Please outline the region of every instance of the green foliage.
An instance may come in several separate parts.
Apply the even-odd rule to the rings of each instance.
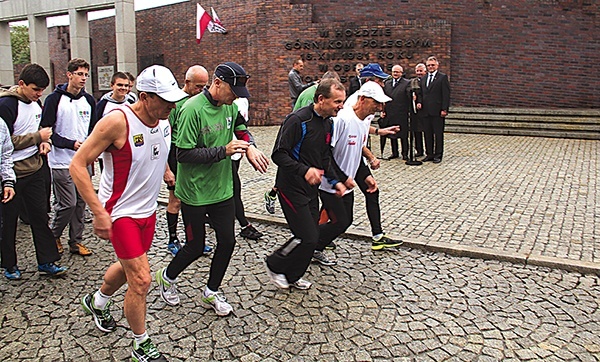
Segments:
[[[27,26],[13,26],[10,31],[11,39],[11,43],[13,64],[21,64],[30,63],[30,54],[29,35]]]

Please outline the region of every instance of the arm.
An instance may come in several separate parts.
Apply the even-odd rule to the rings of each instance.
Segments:
[[[1,155],[0,174],[2,182],[3,193],[2,198],[2,202],[5,203],[11,200],[14,196],[14,185],[16,181],[16,176],[13,169],[13,162],[12,158],[13,146],[9,134],[8,129],[4,121],[0,118],[0,129]]]
[[[450,87],[449,80],[447,76],[448,75],[443,75],[441,87],[442,85],[442,106],[441,115],[442,117],[446,117],[448,113],[450,102]]]
[[[298,152],[300,151],[294,149],[300,140],[301,136],[301,128],[299,118],[294,114],[290,114],[283,123],[277,135],[272,153],[271,158],[276,165],[287,173],[295,174],[304,177],[310,167],[300,162]]]
[[[127,127],[123,112],[112,112],[98,123],[87,140],[75,154],[69,168],[70,173],[79,193],[88,205],[94,216],[94,232],[100,237],[104,239],[110,239],[112,230],[112,222],[110,216],[98,198],[87,170],[87,166],[92,164],[95,160],[102,152],[110,147],[114,147],[118,149],[124,146],[127,136]]]

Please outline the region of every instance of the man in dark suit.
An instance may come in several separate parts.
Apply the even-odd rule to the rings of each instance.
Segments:
[[[428,74],[421,79],[422,102],[416,107],[422,111],[420,112],[425,134],[425,144],[427,156],[423,161],[432,161],[435,163],[441,163],[443,155],[443,136],[445,124],[445,117],[447,116],[450,102],[450,88],[448,76],[443,73],[438,71],[439,63],[436,57],[432,56],[427,59],[426,64]]]
[[[392,154],[388,159],[394,159],[399,157],[398,146],[398,138],[400,138],[401,144],[402,159],[405,160],[408,158],[408,119],[409,107],[411,103],[410,98],[410,81],[402,76],[403,72],[403,68],[399,65],[392,66],[392,78],[386,80],[383,88],[386,95],[393,99],[385,105],[385,115],[387,126],[400,125],[400,131],[396,134],[387,136],[390,140],[392,150]],[[382,154],[385,147],[385,137],[381,137],[381,148]]]
[[[349,91],[347,95],[348,96],[352,95],[353,94],[360,89],[360,88],[364,82],[361,80],[360,76],[360,72],[363,68],[365,66],[361,63],[357,63],[355,66],[355,70],[356,76],[350,78],[350,82]]]

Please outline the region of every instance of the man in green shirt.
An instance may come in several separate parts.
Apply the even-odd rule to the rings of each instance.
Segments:
[[[305,106],[309,105],[314,103],[314,97],[316,90],[318,86],[318,82],[306,89],[301,93],[296,101],[295,105],[293,109],[294,111]],[[321,80],[332,78],[340,81],[338,73],[334,71],[328,71],[322,75]]]
[[[231,156],[238,153],[244,154],[255,169],[262,173],[266,172],[268,161],[267,157],[255,147],[253,139],[246,127],[244,119],[233,102],[238,97],[250,97],[245,83],[249,77],[241,66],[233,62],[227,62],[217,66],[210,87],[187,101],[182,107],[178,115],[177,153],[178,173],[176,180],[175,194],[182,202],[182,212],[186,234],[186,244],[176,255],[167,268],[158,271],[156,276],[161,296],[166,303],[174,306],[179,304],[180,300],[175,287],[175,281],[178,275],[202,255],[205,244],[205,225],[207,213],[216,234],[217,242],[211,266],[208,282],[201,297],[202,304],[207,308],[213,308],[219,316],[228,315],[233,310],[222,294],[218,291],[226,271],[235,245],[234,222],[233,178]]]

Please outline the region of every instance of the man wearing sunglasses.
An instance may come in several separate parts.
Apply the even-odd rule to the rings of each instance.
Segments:
[[[92,95],[86,93],[84,87],[89,76],[90,64],[82,58],[74,58],[67,64],[67,71],[68,83],[58,85],[54,91],[45,100],[41,123],[41,127],[52,127],[52,151],[48,156],[49,165],[52,171],[52,181],[55,199],[54,208],[54,215],[50,224],[59,252],[63,253],[63,247],[60,239],[66,226],[69,225],[69,253],[87,256],[92,254],[91,250],[82,244],[84,226],[85,202],[77,191],[69,172],[69,165],[75,153],[86,139],[97,121],[96,110],[96,103]]]
[[[175,186],[175,194],[181,201],[181,208],[186,234],[186,243],[167,267],[157,272],[156,276],[161,296],[166,303],[173,306],[178,305],[180,301],[175,285],[176,278],[190,265],[202,255],[205,245],[205,223],[208,216],[215,231],[217,242],[212,261],[208,281],[200,299],[204,307],[214,309],[218,316],[229,315],[233,309],[219,290],[235,246],[234,224],[235,216],[232,165],[231,156],[235,154],[245,154],[248,160],[256,170],[262,173],[266,172],[268,161],[267,157],[255,147],[253,139],[246,127],[245,120],[233,102],[238,97],[250,98],[246,83],[249,77],[239,63],[227,62],[216,67],[211,85],[201,93],[189,99],[182,107],[178,116],[177,156],[178,170]]]

